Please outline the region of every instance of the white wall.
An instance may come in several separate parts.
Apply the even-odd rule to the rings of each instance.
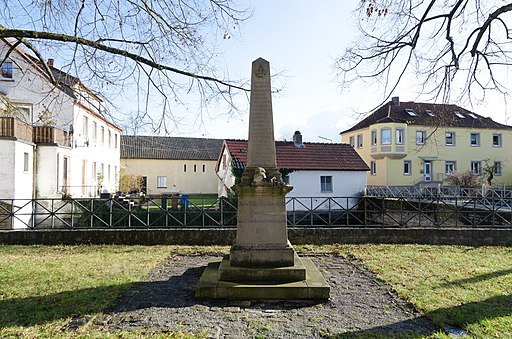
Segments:
[[[302,198],[300,199],[294,199],[287,204],[287,210],[328,209],[351,208],[357,201],[357,199],[346,199],[344,198],[359,196],[364,190],[366,183],[366,171],[295,171],[289,174],[289,183],[294,187],[292,191],[287,194],[287,198]],[[332,184],[333,188],[332,192],[321,192],[320,176],[332,176]]]
[[[13,140],[0,140],[0,199],[9,205],[14,204],[13,209],[15,216],[12,220],[12,227],[15,229],[25,228],[31,224],[32,205],[30,202],[33,192],[33,152],[34,144]],[[28,154],[28,169],[26,172],[24,167],[25,163],[25,153]],[[15,199],[14,202],[9,199]]]
[[[232,160],[230,155],[226,148],[224,148],[218,164],[218,169],[217,173],[218,181],[218,197],[227,197],[228,193],[231,188],[235,183],[235,178],[231,171],[232,166],[231,165]]]

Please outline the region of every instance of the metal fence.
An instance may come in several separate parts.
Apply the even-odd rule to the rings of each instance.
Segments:
[[[54,199],[0,200],[0,229],[108,229],[144,228],[221,227],[229,228],[236,227],[237,219],[237,198],[214,198],[210,197],[178,198],[142,198],[118,200],[114,199]],[[480,227],[511,228],[512,197],[491,193],[484,196],[460,197],[423,196],[388,198],[367,196],[355,197],[300,197],[286,198],[288,227],[400,227],[405,228],[458,227]]]

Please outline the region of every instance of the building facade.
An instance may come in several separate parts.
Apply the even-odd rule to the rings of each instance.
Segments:
[[[57,69],[51,59],[44,64],[38,59],[5,39],[0,39],[0,90],[0,157],[7,165],[0,170],[0,199],[60,198],[64,196],[81,197],[95,197],[101,191],[115,191],[120,166],[119,157],[120,151],[119,138],[121,130],[105,117],[105,109],[101,97],[81,83],[79,79]]]
[[[354,197],[359,195],[363,192],[366,185],[366,173],[369,168],[349,144],[329,143],[312,143],[302,142],[302,135],[297,131],[294,136],[294,141],[276,141],[276,157],[277,165],[284,173],[283,181],[293,186],[293,190],[287,194],[287,198],[296,198],[297,206],[287,206],[287,209],[305,209],[326,208],[327,198]],[[218,191],[219,196],[227,196],[232,194],[231,187],[235,184],[236,178],[235,173],[241,174],[246,165],[247,157],[247,140],[225,140],[218,160],[216,169],[219,180]],[[352,203],[340,198],[340,205],[345,206]]]
[[[392,101],[384,105],[350,129],[341,132],[341,140],[350,144],[371,168],[368,174],[368,185],[390,185],[443,184],[448,176],[455,171],[471,171],[485,182],[492,176],[491,181],[492,185],[508,185],[512,183],[512,148],[512,127],[504,125],[455,105],[402,102],[396,96]]]
[[[143,189],[146,194],[153,195],[182,193],[193,194],[217,194],[217,179],[215,168],[217,160],[222,144],[222,139],[148,136],[133,136],[121,135],[121,165],[123,174],[138,176],[142,177]]]

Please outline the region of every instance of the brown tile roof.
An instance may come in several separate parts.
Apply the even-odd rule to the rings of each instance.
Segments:
[[[415,125],[439,127],[452,127],[473,128],[496,129],[511,129],[512,127],[495,122],[491,118],[482,116],[455,105],[449,104],[416,103],[414,102],[400,102],[397,107],[390,102],[382,106],[370,115],[351,128],[339,133],[341,134],[365,128],[377,123],[390,122],[397,122],[406,123],[410,125]],[[406,111],[412,110],[411,114]]]
[[[276,141],[276,158],[278,168],[300,170],[333,170],[356,171],[365,171],[369,170],[368,166],[351,146],[347,144],[333,143],[304,143],[304,147],[296,147],[293,142],[281,141]],[[244,168],[247,161],[247,140],[225,140],[225,144],[234,160],[236,168]]]
[[[121,135],[120,142],[120,157],[124,159],[157,159],[180,160],[217,160],[222,146],[223,140],[219,139],[193,138],[183,137],[140,136],[133,136]]]

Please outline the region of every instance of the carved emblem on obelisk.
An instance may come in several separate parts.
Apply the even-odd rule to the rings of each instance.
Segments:
[[[255,75],[257,78],[261,78],[265,77],[266,73],[264,66],[260,61],[257,66],[255,71]]]

